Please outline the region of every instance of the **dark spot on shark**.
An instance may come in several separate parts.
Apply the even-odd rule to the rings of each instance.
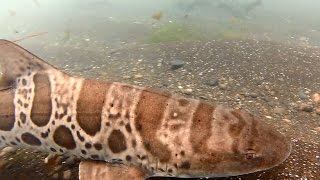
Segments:
[[[19,98],[17,102],[20,106],[23,106],[23,103]]]
[[[62,113],[62,114],[59,115],[59,119],[64,119],[62,118],[66,115]]]
[[[89,143],[86,143],[85,146],[88,150],[89,149],[93,146]]]
[[[101,127],[101,115],[102,111],[105,101],[107,91],[110,85],[106,83],[102,83],[98,81],[92,80],[84,80],[83,83],[79,96],[77,103],[76,116],[76,118],[81,128],[89,135],[93,136],[98,132],[100,131]],[[96,94],[94,96],[90,95],[92,94]],[[96,103],[91,103],[91,102],[95,102]]]
[[[67,118],[67,122],[71,122],[72,118],[73,117],[69,116]]]
[[[77,134],[76,132],[78,139],[79,137],[79,140],[83,142],[85,140],[83,136],[82,137],[79,131],[77,131]]]
[[[21,137],[22,141],[26,143],[27,144],[34,146],[39,146],[41,145],[41,141],[35,136],[32,134],[28,132],[24,133],[21,135]]]
[[[127,111],[126,110],[125,117],[127,119],[131,118],[130,117],[130,113]]]
[[[106,122],[106,126],[110,126],[110,122]]]
[[[55,112],[55,119],[58,119],[59,116],[58,112]]]
[[[122,122],[121,120],[119,123],[120,126],[123,126],[124,124],[123,120]]]
[[[142,125],[141,124],[137,122],[136,125],[135,123],[136,129],[137,131],[141,131],[142,129]]]
[[[109,114],[108,118],[111,120],[115,120],[121,117],[121,114],[119,112],[115,114]]]
[[[16,143],[12,141],[11,143],[10,141],[10,144],[16,146],[17,144]]]
[[[136,140],[132,140],[132,147],[135,148],[136,146]]]
[[[22,81],[22,85],[25,86],[27,85],[27,80],[23,78]]]
[[[183,152],[182,150],[180,153],[181,156],[184,156],[185,154],[184,150]]]
[[[81,153],[85,155],[88,153],[84,150],[81,150]]]
[[[74,149],[76,148],[76,144],[74,140],[73,136],[71,132],[66,126],[61,125],[54,131],[53,135],[53,139],[57,145],[59,145],[66,148],[67,149]]]
[[[52,109],[51,90],[49,78],[47,74],[38,73],[34,75],[33,79],[34,85],[35,83],[34,94],[34,98],[32,103],[31,116],[31,121],[36,125],[40,127],[44,126],[48,124],[50,120]]]
[[[91,155],[91,158],[95,160],[99,159],[99,156],[97,155]]]
[[[130,124],[129,123],[125,125],[125,130],[126,128],[127,132],[131,133],[132,131]]]
[[[56,149],[51,147],[50,150],[53,152],[57,152]]]
[[[149,151],[151,150],[150,143],[146,143],[145,141],[144,146],[148,152]]]
[[[75,125],[73,123],[71,126],[71,129],[75,130],[73,129],[75,129]]]
[[[186,99],[180,99],[178,100],[179,106],[187,106],[190,102]]]
[[[189,161],[185,161],[181,163],[180,168],[185,169],[190,169],[191,165]]]
[[[127,155],[126,158],[127,161],[131,161],[132,159],[133,158],[129,155]]]
[[[24,108],[28,108],[28,104],[26,103],[24,103]]]
[[[52,124],[53,125],[55,125],[55,121],[53,119]]]
[[[44,133],[41,133],[41,137],[43,138],[47,138],[48,136],[48,132]]]
[[[97,143],[93,144],[93,145],[96,150],[101,150],[102,149],[102,145],[100,143]]]
[[[16,141],[20,143],[21,142],[19,138],[18,137],[14,138],[16,139]]]
[[[127,149],[126,140],[124,134],[119,130],[113,130],[110,135],[108,139],[108,143],[110,150],[114,153],[118,153],[122,152]]]
[[[20,119],[23,124],[26,122],[26,114],[24,112],[20,112]]]

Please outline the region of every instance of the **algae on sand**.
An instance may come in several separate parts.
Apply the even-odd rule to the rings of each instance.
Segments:
[[[161,42],[180,41],[189,40],[197,38],[197,36],[192,30],[190,27],[184,24],[172,23],[169,23],[162,25],[160,28],[153,31],[148,38],[149,43],[150,42],[157,43]]]

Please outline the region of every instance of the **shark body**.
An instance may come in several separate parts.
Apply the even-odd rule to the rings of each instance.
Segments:
[[[104,177],[111,179],[117,179],[117,173],[122,172],[121,177],[134,177],[125,175],[135,174],[138,179],[154,176],[187,177],[218,177],[239,175],[268,169],[281,163],[287,158],[291,150],[290,142],[281,134],[261,120],[242,110],[235,110],[164,92],[160,92],[136,86],[115,82],[106,82],[70,76],[54,67],[21,47],[6,40],[0,40],[0,64],[2,74],[0,84],[0,147],[12,146],[18,148],[29,148],[41,151],[79,157],[85,160],[80,165],[80,179],[98,179]],[[122,168],[109,166],[114,163],[121,164]]]

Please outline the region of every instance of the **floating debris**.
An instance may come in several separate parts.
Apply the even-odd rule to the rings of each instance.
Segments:
[[[162,11],[157,11],[159,12],[155,12],[151,17],[154,19],[159,21],[159,19],[160,21],[163,15]]]
[[[12,10],[8,10],[9,15],[11,16],[15,16],[16,14],[16,12]]]
[[[27,36],[26,36],[20,39],[13,40],[12,42],[16,42],[24,40],[29,38],[38,36],[43,35],[49,33],[47,32],[42,32],[34,34]]]

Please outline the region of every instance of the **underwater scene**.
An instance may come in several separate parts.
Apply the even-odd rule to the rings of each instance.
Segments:
[[[88,179],[178,179],[182,178],[232,180],[245,179],[290,179],[307,180],[320,179],[320,1],[314,0],[121,0],[1,0],[0,5],[0,170],[0,180],[63,179],[67,180]],[[128,100],[128,110],[135,115],[127,115],[124,103],[119,105],[119,113],[114,113],[113,102],[108,109],[104,105],[109,96],[116,101]],[[172,124],[162,124],[162,116],[172,120]],[[73,107],[77,113],[83,112],[84,118],[73,113]],[[105,111],[108,115],[106,123],[102,123]],[[132,155],[130,148],[140,153]],[[112,89],[102,93],[101,88]],[[79,98],[76,103],[74,96]]]

